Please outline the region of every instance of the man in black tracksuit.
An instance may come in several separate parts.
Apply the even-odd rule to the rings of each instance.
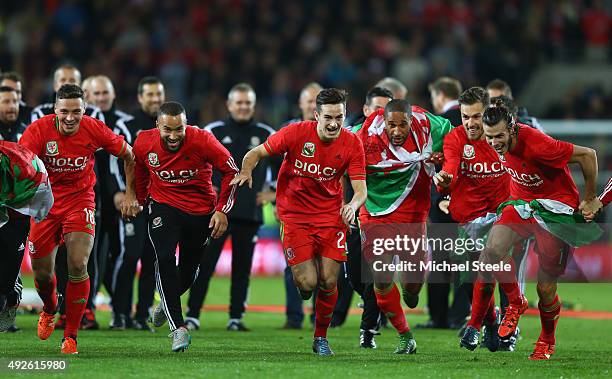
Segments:
[[[153,330],[148,324],[149,310],[153,303],[155,287],[154,252],[147,232],[147,217],[146,212],[141,212],[138,216],[128,221],[119,220],[119,232],[122,242],[119,254],[114,261],[114,266],[109,280],[113,289],[113,296],[112,300],[113,312],[112,329],[123,330],[128,327],[139,330]],[[132,145],[140,131],[152,129],[156,127],[157,114],[165,99],[164,87],[160,79],[153,77],[145,77],[138,83],[138,100],[140,107],[131,113],[132,119],[126,122],[127,131],[126,140]],[[116,175],[118,171],[121,179],[117,181],[118,186],[113,197],[120,203],[125,189],[124,175],[116,160],[111,157],[110,170],[111,174]],[[131,314],[133,293],[133,284],[136,272],[137,264],[140,259],[141,265],[140,277],[138,284],[138,301],[133,319]]]
[[[263,161],[254,169],[252,190],[245,186],[237,188],[236,203],[232,211],[228,216],[229,225],[226,233],[221,237],[212,241],[200,265],[200,272],[190,291],[185,321],[188,329],[199,329],[199,315],[206,296],[210,280],[213,274],[227,236],[232,235],[232,270],[228,330],[237,331],[249,331],[242,322],[249,283],[253,254],[259,228],[263,220],[261,205],[274,199],[274,191],[263,191],[272,178],[268,162]],[[239,83],[229,91],[227,105],[230,114],[229,118],[208,124],[204,129],[212,133],[228,150],[239,165],[247,152],[265,141],[275,131],[270,127],[253,119],[256,97],[253,87],[245,83]],[[220,178],[216,171],[213,176],[213,184],[219,189]]]
[[[25,244],[29,229],[30,218],[8,209],[9,220],[0,230],[0,245],[3,251],[2,258],[2,266],[0,270],[0,332],[14,332],[19,330],[14,323],[16,308],[21,299],[22,285],[19,273],[25,249]],[[19,119],[19,102],[17,93],[12,87],[0,86],[0,138],[6,141],[17,142],[25,130],[26,125]]]

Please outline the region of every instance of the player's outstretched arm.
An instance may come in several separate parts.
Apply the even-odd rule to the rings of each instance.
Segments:
[[[252,188],[252,171],[257,165],[260,160],[269,156],[270,155],[265,148],[263,144],[262,144],[248,151],[243,160],[242,165],[240,172],[230,183],[230,185],[235,185],[242,186],[244,183],[248,183],[249,188]]]
[[[135,158],[131,146],[125,142],[125,149],[117,156],[124,161],[124,167],[126,179],[126,192],[121,207],[122,217],[127,218],[135,217],[142,209],[139,204],[136,197],[135,182]]]
[[[582,201],[580,204],[579,209],[587,221],[591,221],[593,216],[599,209],[598,203],[600,203],[596,197],[596,187],[598,166],[596,153],[593,149],[576,145],[574,145],[572,155],[569,161],[571,163],[578,163],[581,168],[585,182],[584,196]]]
[[[341,208],[341,215],[343,220],[347,226],[354,223],[356,210],[364,203],[367,197],[367,189],[365,180],[350,180],[354,193],[354,194],[350,202]]]

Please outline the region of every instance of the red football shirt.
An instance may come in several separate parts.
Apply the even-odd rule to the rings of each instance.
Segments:
[[[603,191],[599,198],[602,202],[604,206],[608,205],[612,200],[612,178],[610,178]]]
[[[499,160],[497,152],[484,140],[469,140],[464,126],[458,126],[446,135],[444,141],[444,159],[443,170],[453,175],[449,191],[451,195],[449,210],[454,220],[460,223],[465,223],[482,216],[489,212],[495,212],[498,206],[509,198],[509,178],[503,165]],[[444,192],[439,186],[438,191]]]
[[[556,140],[537,130],[524,125],[519,125],[517,143],[513,149],[500,158],[505,165],[511,179],[510,186],[510,196],[514,199],[520,199],[528,201],[536,199],[549,199],[561,202],[577,210],[579,203],[579,194],[567,165],[573,152],[573,145],[567,142]]]
[[[230,187],[229,183],[239,171],[229,152],[211,133],[192,126],[187,126],[183,144],[177,152],[168,151],[162,140],[158,129],[143,130],[139,133],[134,145],[134,154],[136,158],[136,190],[138,201],[143,205],[149,195],[154,201],[172,206],[186,213],[198,215],[211,213],[215,210],[228,213],[234,205],[236,185]],[[220,195],[218,200],[212,185],[212,167],[220,171],[222,175]]]
[[[290,124],[268,138],[264,145],[269,154],[276,155],[286,153],[278,175],[277,188],[277,208],[280,219],[285,222],[315,224],[319,226],[338,226],[342,224],[340,213],[343,198],[341,187],[342,176],[346,172],[351,180],[365,180],[365,163],[363,147],[357,136],[342,127],[339,138],[331,142],[321,142],[316,129],[317,121],[303,121]]]
[[[73,204],[84,200],[94,202],[96,197],[93,188],[96,181],[94,170],[94,152],[100,148],[115,156],[121,154],[126,148],[124,137],[114,134],[111,129],[99,120],[84,115],[76,133],[72,135],[64,135],[59,132],[55,114],[43,117],[32,123],[25,131],[19,142],[39,157],[44,163],[48,173],[55,202],[50,214],[60,214],[67,210],[71,210]]]

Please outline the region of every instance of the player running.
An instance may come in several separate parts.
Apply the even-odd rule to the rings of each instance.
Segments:
[[[338,295],[336,283],[341,262],[347,261],[345,245],[347,226],[355,221],[355,212],[364,202],[367,194],[365,180],[364,154],[359,139],[354,134],[342,127],[346,116],[346,96],[345,91],[331,88],[322,90],[316,97],[315,121],[304,121],[290,124],[272,136],[263,144],[251,150],[245,155],[240,174],[231,182],[241,185],[252,182],[251,172],[260,160],[271,155],[285,155],[278,177],[277,188],[277,209],[281,224],[281,238],[286,259],[292,271],[294,280],[304,301],[309,299],[317,286],[315,325],[313,351],[322,356],[333,355],[326,337]],[[345,171],[349,176],[354,195],[348,204],[342,205],[343,196],[341,181]]]
[[[27,229],[22,231],[21,223],[11,222],[16,213],[32,217],[37,223],[45,218],[53,205],[53,197],[48,176],[43,163],[38,157],[24,147],[14,142],[0,141],[0,241],[3,247],[4,253],[0,270],[0,332],[5,332],[14,327],[16,311],[20,301],[22,286],[18,278],[25,248],[25,241],[27,234]]]
[[[218,238],[226,231],[228,223],[226,214],[233,208],[236,186],[229,184],[239,170],[227,149],[210,133],[193,126],[187,125],[185,109],[178,102],[166,102],[160,107],[155,129],[140,131],[134,145],[137,199],[140,204],[148,203],[148,233],[156,255],[155,263],[157,287],[161,299],[152,316],[154,326],[159,327],[168,321],[172,339],[172,352],[184,351],[190,345],[191,337],[182,316],[180,296],[188,290],[197,276],[201,259],[210,238]],[[212,185],[212,167],[222,174],[221,188],[218,201]],[[177,269],[175,256],[177,245],[180,251]]]
[[[95,151],[101,148],[124,160],[129,189],[122,207],[122,214],[127,216],[134,215],[138,209],[133,188],[133,176],[134,162],[131,148],[121,137],[116,135],[100,121],[84,115],[85,107],[81,88],[73,84],[65,84],[56,93],[55,114],[45,116],[31,124],[25,131],[19,143],[41,158],[48,172],[55,202],[47,218],[38,224],[32,221],[28,242],[37,291],[44,304],[38,323],[38,337],[43,340],[47,340],[55,329],[54,316],[58,306],[56,291],[56,278],[54,274],[55,257],[59,245],[65,244],[68,252],[68,280],[65,299],[67,320],[61,350],[65,354],[77,354],[77,332],[84,313],[90,289],[90,281],[87,271],[87,262],[93,246],[95,230],[95,212],[94,185],[96,180],[93,168]]]
[[[576,211],[590,212],[595,209],[596,201],[597,158],[594,150],[554,139],[537,130],[515,123],[511,113],[503,104],[499,103],[487,109],[483,116],[485,138],[500,156],[510,176],[510,200],[501,204],[498,210],[499,218],[492,227],[480,259],[481,263],[496,264],[504,263],[511,270],[480,271],[481,280],[486,283],[492,283],[495,277],[507,295],[510,303],[498,331],[500,338],[506,338],[515,332],[520,316],[528,307],[527,301],[520,291],[515,277],[513,261],[508,256],[508,252],[518,241],[534,236],[536,243],[535,249],[539,260],[537,291],[539,298],[539,309],[542,329],[534,350],[528,359],[535,360],[548,360],[555,351],[555,331],[562,305],[557,293],[557,280],[564,272],[574,247],[586,244],[599,237],[601,231],[594,223],[587,224]],[[579,163],[585,179],[584,201],[580,202],[578,191],[569,171],[568,163]],[[491,293],[482,291],[473,295],[480,296],[479,303],[487,307]]]
[[[369,116],[357,134],[363,143],[366,158],[368,197],[359,215],[363,244],[363,254],[373,274],[374,290],[378,305],[398,332],[400,340],[394,354],[415,354],[418,347],[411,332],[401,305],[400,293],[394,282],[394,271],[381,269],[383,264],[391,264],[398,255],[400,263],[409,262],[417,265],[427,260],[427,252],[424,246],[409,252],[396,247],[384,252],[377,251],[376,240],[393,240],[397,237],[424,240],[426,235],[426,222],[430,207],[431,179],[435,172],[435,166],[431,161],[434,143],[432,130],[446,134],[453,128],[448,120],[431,114],[416,106],[411,107],[408,101],[396,99],[389,102],[383,109],[379,109]],[[410,308],[416,308],[424,278],[424,270],[419,269],[400,272],[403,299]]]
[[[497,206],[509,198],[509,178],[497,154],[485,140],[482,119],[485,109],[489,104],[489,97],[485,89],[478,87],[472,87],[462,93],[459,98],[462,121],[462,126],[454,129],[444,138],[444,164],[442,170],[433,178],[440,192],[451,194],[449,209],[452,218],[459,223],[460,237],[474,240],[484,237],[496,219]],[[499,326],[498,317],[495,310],[494,287],[476,280],[474,292],[486,291],[491,292],[489,303],[485,305],[478,303],[480,297],[475,295],[472,307],[472,314],[459,345],[473,351],[478,345],[480,332],[484,322],[486,327],[482,343],[491,351],[498,351],[499,339],[497,332]],[[455,260],[470,260],[469,251],[461,255],[454,256]]]

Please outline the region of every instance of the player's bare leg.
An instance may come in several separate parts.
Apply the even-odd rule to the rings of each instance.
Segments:
[[[54,272],[55,257],[57,252],[57,247],[48,255],[41,258],[32,259],[32,267],[34,274],[35,285],[38,293],[43,303],[43,309],[39,316],[38,329],[37,331],[39,339],[44,340],[48,339],[53,332],[55,327],[54,317],[58,307],[58,303],[56,291],[56,278]]]
[[[315,260],[310,260],[291,266],[292,275],[293,275],[294,282],[300,293],[303,300],[307,300],[311,297],[313,292],[317,285],[318,281],[318,269]]]
[[[62,344],[62,353],[69,354],[76,354],[76,338],[79,326],[85,310],[90,290],[90,282],[87,270],[88,259],[94,244],[94,238],[91,234],[83,232],[73,232],[65,235],[64,238],[67,250],[68,274],[68,281],[66,289],[66,327],[64,331],[64,340]]]
[[[541,325],[541,333],[537,341],[533,352],[529,357],[530,360],[548,360],[555,351],[555,332],[560,312],[562,307],[562,303],[557,294],[557,277],[548,274],[540,267],[538,273],[537,291],[539,298],[538,306],[540,315]]]

